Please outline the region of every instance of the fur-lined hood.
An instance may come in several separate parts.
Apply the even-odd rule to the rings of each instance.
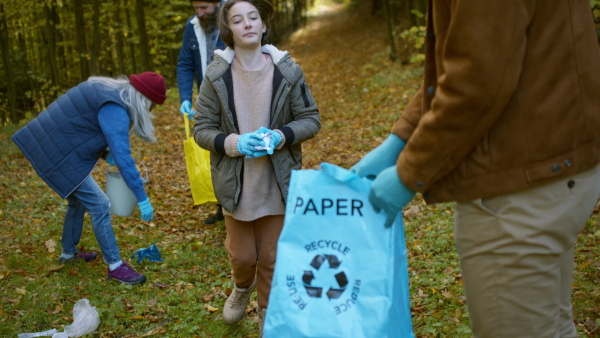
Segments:
[[[268,54],[273,58],[274,64],[278,64],[285,57],[290,55],[287,51],[282,51],[278,49],[275,46],[268,44],[261,46],[261,52]],[[228,47],[224,50],[216,50],[215,55],[221,56],[227,63],[232,64],[235,54],[235,50]]]

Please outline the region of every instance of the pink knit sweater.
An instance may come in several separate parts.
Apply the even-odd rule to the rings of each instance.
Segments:
[[[270,107],[272,96],[272,85],[274,66],[272,59],[268,57],[261,69],[254,71],[245,70],[235,58],[231,65],[233,81],[234,102],[240,134],[256,131],[261,127],[269,128],[270,118]],[[252,221],[264,216],[273,215],[280,215],[286,213],[280,190],[277,185],[276,178],[270,156],[266,155],[258,158],[244,159],[243,180],[240,200],[234,212],[230,213],[224,210],[224,215],[229,215],[240,221]],[[243,156],[237,149],[239,134],[230,134],[225,141],[225,149],[228,156]],[[279,150],[285,141],[282,137],[282,141],[278,147]]]

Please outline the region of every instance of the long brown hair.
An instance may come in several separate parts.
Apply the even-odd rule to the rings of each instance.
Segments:
[[[261,45],[267,44],[270,33],[270,21],[274,14],[274,9],[270,1],[266,0],[227,0],[219,12],[219,17],[218,24],[222,41],[229,47],[233,49],[234,48],[233,35],[229,25],[229,12],[232,6],[236,4],[244,1],[249,3],[256,7],[263,23],[266,25],[266,31],[262,34]]]

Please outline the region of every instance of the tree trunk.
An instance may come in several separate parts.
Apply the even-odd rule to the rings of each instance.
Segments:
[[[395,61],[397,57],[397,53],[396,49],[394,36],[393,31],[393,25],[391,17],[392,15],[390,11],[391,11],[391,6],[389,2],[389,0],[382,0],[383,8],[387,25],[388,33],[390,41],[390,48],[391,46],[390,57],[391,61]]]
[[[92,42],[91,65],[91,74],[95,75],[99,75],[98,61],[101,42],[99,30],[100,10],[100,0],[94,0],[93,7],[93,29]]]
[[[123,1],[125,16],[126,14],[126,20],[128,27],[128,35],[129,39],[128,42],[130,53],[130,57],[132,68],[131,73],[137,73],[137,64],[136,62],[137,58],[135,52],[136,50],[132,40],[131,37],[133,35],[133,31],[130,14],[129,9],[127,4],[127,0]]]
[[[83,8],[83,0],[73,0],[75,21],[76,43],[76,49],[78,54],[80,67],[80,80],[82,81],[88,78],[90,74],[89,69],[88,57],[86,41],[85,32],[85,28]]]
[[[44,28],[44,33],[47,44],[45,49],[47,53],[48,57],[47,61],[49,65],[50,71],[50,76],[52,83],[56,86],[60,86],[60,77],[57,59],[56,46],[56,28],[54,25],[54,18],[56,14],[56,8],[55,1],[53,0],[44,5],[44,13],[46,18],[46,22]]]
[[[16,88],[12,74],[12,68],[9,51],[10,50],[8,28],[4,6],[1,2],[0,4],[0,49],[2,56],[2,60],[8,91],[8,98],[9,106],[8,108],[9,116],[0,116],[2,120],[0,124],[3,124],[7,119],[13,122],[17,122],[19,118],[16,111]]]
[[[143,71],[151,71],[150,53],[148,37],[146,30],[145,22],[144,5],[144,0],[135,0],[135,9],[139,40],[140,57]]]
[[[115,34],[116,38],[114,42],[115,44],[115,48],[117,56],[117,68],[118,66],[117,72],[120,74],[126,74],[125,65],[125,60],[123,46],[124,42],[123,35],[123,31],[121,22],[118,22],[115,30]]]

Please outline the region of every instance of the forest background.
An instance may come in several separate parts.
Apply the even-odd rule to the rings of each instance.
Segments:
[[[93,75],[112,76],[152,71],[162,74],[167,78],[168,86],[175,86],[175,70],[185,24],[193,13],[189,1],[129,0],[53,0],[31,1],[3,0],[0,4],[0,68],[0,125],[18,122],[35,116],[64,91]],[[272,43],[277,43],[306,24],[307,10],[314,5],[314,0],[272,0],[277,13],[272,23]],[[404,28],[423,24],[427,0],[373,0],[370,11],[374,14],[386,8],[390,24],[397,30],[401,21]]]
[[[184,131],[175,82],[175,68],[185,22],[193,13],[188,1],[126,0],[105,1],[59,0],[26,1],[4,0],[0,4],[0,45],[2,52],[0,86],[0,336],[14,337],[18,333],[40,331],[72,324],[72,307],[80,298],[88,298],[100,314],[100,326],[90,337],[257,337],[255,301],[254,297],[245,320],[232,326],[223,323],[220,311],[232,287],[228,261],[223,246],[225,231],[222,221],[210,227],[199,223],[216,209],[211,205],[193,206],[183,156]],[[127,286],[107,281],[105,263],[62,265],[57,263],[65,204],[37,175],[9,137],[63,92],[93,74],[109,76],[142,72],[150,69],[166,76],[169,90],[166,104],[155,109],[158,143],[144,144],[132,137],[132,153],[146,164],[151,179],[146,186],[156,212],[153,222],[142,222],[137,211],[130,217],[113,217],[113,222],[124,260],[137,250],[155,243],[162,252],[163,262],[134,262],[136,269],[149,277],[143,286]],[[316,2],[278,0],[273,43],[285,50],[301,65],[320,109],[323,128],[316,138],[304,144],[304,168],[315,169],[322,161],[348,168],[389,136],[389,129],[421,82],[425,0],[412,0]],[[416,337],[470,337],[470,332],[460,270],[453,242],[453,204],[426,205],[418,196],[404,212],[410,279],[411,312]],[[600,215],[596,209],[576,245],[573,312],[580,337],[600,337]],[[98,250],[87,217],[80,249]],[[92,174],[102,187],[108,167],[102,160]],[[590,7],[595,18],[600,40],[600,1],[593,0]]]

